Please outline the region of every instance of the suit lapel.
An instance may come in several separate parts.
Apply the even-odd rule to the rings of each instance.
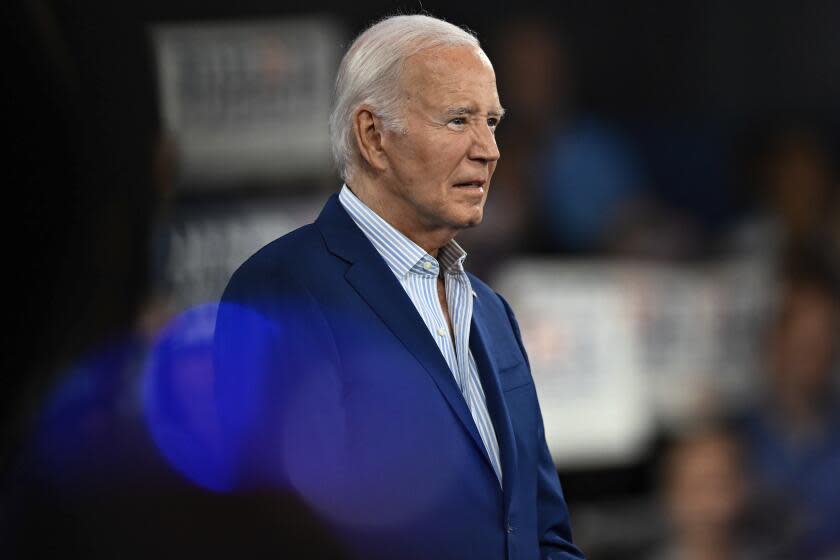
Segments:
[[[381,256],[355,224],[339,202],[337,195],[332,195],[315,224],[320,229],[330,251],[351,264],[345,276],[348,282],[425,369],[431,377],[458,419],[490,466],[484,446],[466,403],[444,358],[411,300]]]
[[[488,349],[488,345],[492,341],[485,327],[488,319],[485,308],[480,298],[475,298],[470,336],[470,347],[474,357],[485,394],[488,410],[499,442],[500,458],[503,476],[503,484],[505,511],[509,508],[514,491],[517,478],[517,468],[516,445],[514,434],[509,412],[505,403],[499,380],[499,372],[496,363]]]

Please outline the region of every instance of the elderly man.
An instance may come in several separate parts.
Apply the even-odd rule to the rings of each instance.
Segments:
[[[474,36],[442,20],[420,15],[391,17],[371,26],[355,40],[340,65],[331,128],[334,155],[346,185],[330,199],[315,222],[281,238],[256,253],[233,275],[220,307],[216,336],[216,394],[238,485],[289,489],[302,497],[360,558],[485,559],[583,558],[572,542],[567,508],[545,440],[538,402],[516,321],[504,299],[462,268],[466,253],[453,239],[460,230],[479,224],[499,152],[493,134],[503,114],[490,62]]]

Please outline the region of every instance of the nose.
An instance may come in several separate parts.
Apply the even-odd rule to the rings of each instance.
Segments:
[[[496,141],[494,131],[489,125],[483,124],[479,124],[474,129],[474,136],[469,155],[470,159],[486,163],[491,163],[497,161],[500,157],[500,153]]]

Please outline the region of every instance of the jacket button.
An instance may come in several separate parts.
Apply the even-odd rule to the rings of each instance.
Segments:
[[[506,532],[509,534],[510,534],[514,533],[515,529],[512,525],[508,523],[505,528]]]

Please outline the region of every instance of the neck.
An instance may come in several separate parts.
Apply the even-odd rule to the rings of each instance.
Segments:
[[[387,222],[436,259],[440,249],[454,239],[457,231],[450,228],[429,226],[422,221],[412,209],[408,208],[405,203],[388,196],[385,189],[361,174],[347,180],[347,185],[356,197]]]

